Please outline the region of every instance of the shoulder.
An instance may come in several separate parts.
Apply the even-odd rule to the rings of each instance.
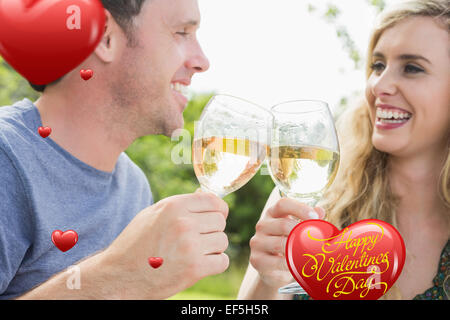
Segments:
[[[147,179],[144,172],[135,164],[125,152],[122,152],[119,157],[118,162],[118,170],[120,170],[124,172],[129,176],[137,179],[140,181],[147,181]]]
[[[145,195],[150,196],[149,203],[153,203],[151,188],[148,179],[146,175],[140,167],[135,164],[125,152],[122,152],[118,160],[118,165],[116,170],[119,171],[118,174],[122,175],[125,179],[135,190],[140,191]]]
[[[37,131],[40,124],[40,116],[37,109],[30,100],[26,99],[17,102],[11,106],[0,107],[0,148],[6,156],[10,159],[13,166],[20,172],[26,169],[30,162],[35,161],[43,142]],[[3,164],[5,159],[3,156],[2,162]]]
[[[24,125],[30,117],[30,115],[34,117],[36,112],[35,107],[31,101],[27,99],[23,99],[22,101],[19,101],[9,106],[0,106],[0,123],[3,125],[7,125],[12,126],[20,124]]]
[[[24,98],[24,100],[17,102],[11,106],[6,106],[0,107],[0,143],[6,150],[9,148],[15,149],[13,148],[27,147],[28,144],[32,143],[33,139],[37,139],[37,130],[40,121],[38,112],[36,108],[30,100]]]
[[[15,154],[9,149],[5,145],[2,132],[0,132],[0,179],[1,183],[0,194],[0,233],[4,232],[7,230],[11,237],[15,239],[28,237],[32,220],[30,215],[32,211],[30,201],[29,193],[27,191],[24,173],[20,164],[15,159]],[[0,235],[0,248],[4,240]],[[19,231],[26,230],[23,232]]]
[[[33,140],[29,122],[31,113],[33,112],[33,105],[30,100],[25,99],[10,106],[6,106],[0,107],[0,182],[9,188],[3,188],[0,192],[0,202],[6,206],[12,207],[16,202],[17,206],[26,204],[27,200],[24,175],[24,166],[20,160],[27,157],[27,152],[32,149]]]

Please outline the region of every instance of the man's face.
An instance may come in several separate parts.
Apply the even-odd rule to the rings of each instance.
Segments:
[[[151,134],[162,134],[169,136],[178,128],[183,127],[183,113],[188,101],[182,93],[191,82],[193,75],[198,72],[205,72],[209,67],[209,62],[201,49],[196,37],[196,33],[200,22],[200,15],[197,0],[147,0],[142,9],[141,13],[135,19],[135,25],[134,38],[137,45],[132,47],[124,47],[120,59],[114,65],[110,85],[110,89],[118,108],[122,123],[126,122],[129,127],[139,136]]]

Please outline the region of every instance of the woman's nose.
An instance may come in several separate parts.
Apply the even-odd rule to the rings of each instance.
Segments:
[[[384,69],[379,75],[373,73],[371,78],[372,86],[372,93],[375,97],[390,96],[395,95],[397,91],[397,80],[394,72],[388,68]]]

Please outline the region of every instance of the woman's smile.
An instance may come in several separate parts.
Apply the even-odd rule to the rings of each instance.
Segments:
[[[395,129],[401,127],[407,123],[412,117],[412,113],[400,108],[387,105],[378,105],[376,109],[376,116],[375,125],[377,129],[386,130]]]

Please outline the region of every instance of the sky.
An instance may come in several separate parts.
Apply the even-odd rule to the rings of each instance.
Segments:
[[[207,72],[194,76],[191,86],[192,92],[213,92],[234,95],[254,102],[268,108],[280,102],[299,99],[317,99],[327,102],[333,111],[338,104],[341,98],[350,96],[355,92],[364,90],[365,80],[363,69],[354,71],[354,65],[337,36],[335,26],[328,24],[321,16],[327,3],[335,3],[342,13],[338,21],[346,26],[361,53],[365,56],[371,28],[376,16],[376,11],[363,0],[313,0],[198,0],[202,18],[198,36],[201,45],[211,64],[210,68]],[[308,12],[308,2],[317,7],[315,12]]]

